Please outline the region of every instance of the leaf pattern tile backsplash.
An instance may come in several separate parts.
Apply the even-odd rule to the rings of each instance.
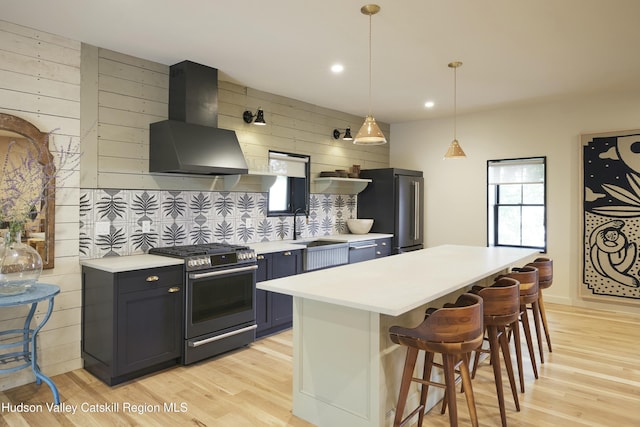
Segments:
[[[220,242],[234,244],[244,244],[267,241],[293,239],[293,216],[267,217],[267,193],[229,192],[125,190],[117,189],[82,189],[80,195],[80,258],[84,259],[141,254],[154,247]],[[296,226],[304,238],[347,233],[346,220],[357,216],[357,195],[310,194],[310,209],[308,221],[302,216],[298,216]]]

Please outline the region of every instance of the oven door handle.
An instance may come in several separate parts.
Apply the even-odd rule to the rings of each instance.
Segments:
[[[250,266],[223,270],[209,272],[203,273],[190,273],[189,276],[190,279],[196,279],[212,277],[242,272],[254,270],[258,269],[258,265],[255,264]]]
[[[249,326],[233,331],[205,339],[197,341],[189,341],[188,344],[189,347],[196,347],[216,341],[222,339],[232,336],[240,334],[257,328],[257,323]]]

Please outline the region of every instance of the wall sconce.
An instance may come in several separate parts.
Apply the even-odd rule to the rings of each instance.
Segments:
[[[264,114],[262,109],[258,108],[255,114],[252,114],[252,112],[248,110],[244,111],[243,116],[243,120],[247,123],[251,123],[254,117],[255,117],[255,121],[252,122],[256,125],[266,125],[266,123],[264,119]]]
[[[345,128],[347,129],[337,129],[337,128],[333,130],[333,138],[337,140],[338,139],[340,138],[341,132],[339,131],[344,130],[344,135],[343,140],[353,140],[353,138],[351,134],[351,131],[349,127]]]

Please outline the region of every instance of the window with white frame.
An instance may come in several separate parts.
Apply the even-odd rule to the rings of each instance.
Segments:
[[[546,157],[533,157],[517,159],[491,160],[487,161],[487,196],[488,246],[505,246],[535,248],[545,252],[547,244],[546,221]]]

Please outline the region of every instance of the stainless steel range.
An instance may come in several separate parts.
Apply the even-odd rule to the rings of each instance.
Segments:
[[[256,325],[255,314],[256,273],[257,265],[255,253],[250,247],[216,243],[194,245],[154,248],[149,250],[149,254],[180,258],[184,259],[185,281],[185,335],[182,359],[182,364],[190,364],[249,344],[254,341]]]

